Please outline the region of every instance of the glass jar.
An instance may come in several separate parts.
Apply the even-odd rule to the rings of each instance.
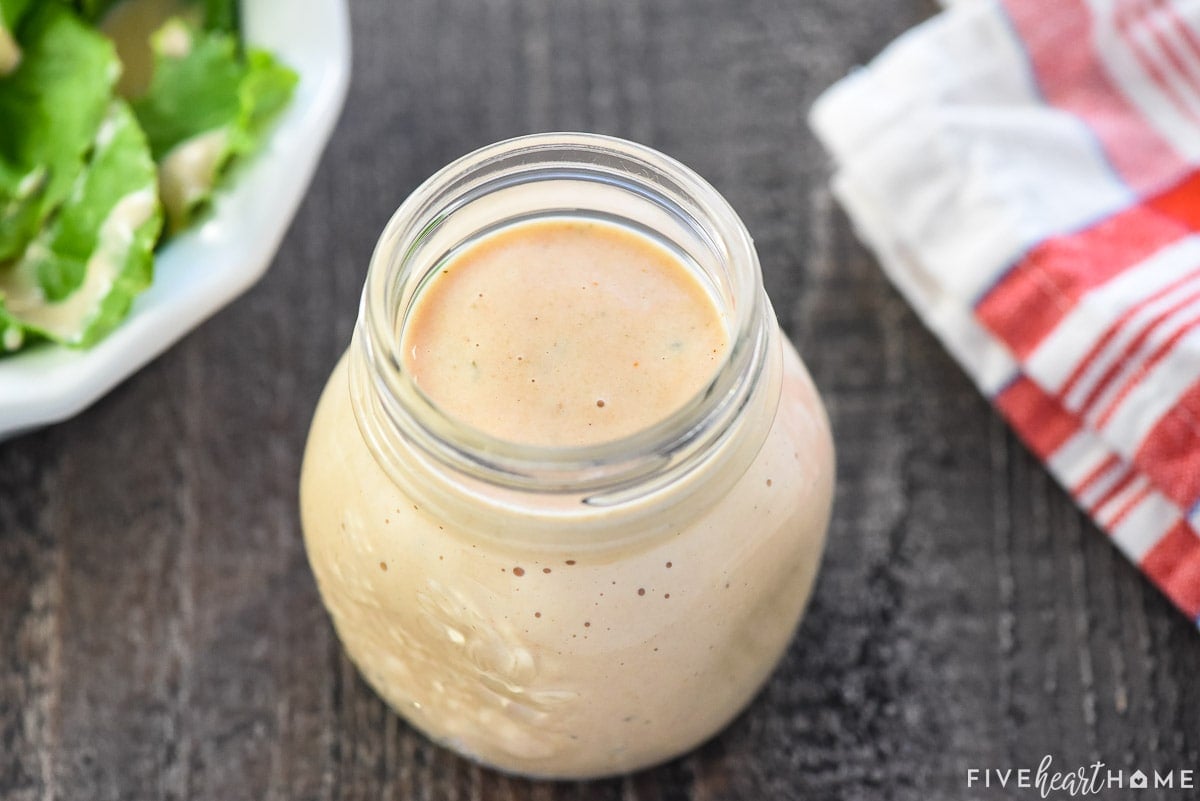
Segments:
[[[809,596],[823,548],[833,490],[834,458],[827,418],[811,379],[779,328],[765,293],[752,240],[734,211],[710,185],[680,163],[640,145],[596,135],[552,134],[519,138],[481,149],[444,168],[413,193],[390,220],[372,257],[353,340],[325,387],[310,431],[301,479],[302,521],[309,560],[341,641],[368,682],[397,712],[436,741],[500,770],[539,777],[581,778],[629,771],[674,757],[712,736],[746,706],[782,655]],[[398,346],[413,302],[447,256],[479,236],[517,222],[564,215],[615,222],[650,236],[680,257],[712,294],[729,332],[729,348],[711,382],[682,409],[628,438],[587,447],[547,448],[500,441],[450,418],[422,393],[403,368]]]

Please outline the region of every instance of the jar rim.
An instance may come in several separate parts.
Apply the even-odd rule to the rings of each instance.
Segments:
[[[403,202],[386,225],[371,258],[356,331],[371,375],[372,412],[354,405],[360,427],[378,424],[363,417],[383,416],[386,430],[367,440],[396,436],[426,459],[492,486],[521,491],[594,493],[638,486],[653,477],[669,479],[687,469],[725,437],[752,393],[764,364],[767,345],[767,303],[759,263],[749,232],[735,211],[713,186],[684,164],[651,148],[611,136],[568,132],[521,136],[489,145],[458,158],[428,178]],[[420,388],[405,367],[401,352],[403,296],[423,274],[413,257],[425,239],[467,202],[513,182],[561,179],[565,175],[586,180],[618,178],[677,215],[683,215],[729,272],[730,344],[709,382],[681,407],[650,426],[623,437],[592,444],[560,447],[528,444],[502,439],[448,415]]]

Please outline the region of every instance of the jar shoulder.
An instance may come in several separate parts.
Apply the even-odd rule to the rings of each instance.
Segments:
[[[779,331],[777,345],[779,378],[778,402],[764,405],[762,413],[768,416],[763,443],[744,471],[715,504],[750,518],[766,513],[799,513],[820,518],[829,513],[836,468],[835,450],[828,417],[812,378],[791,342]],[[396,508],[396,515],[423,505],[389,477],[369,448],[356,419],[351,398],[347,355],[343,355],[333,370],[319,400],[310,431],[301,474],[301,511],[307,528],[319,518],[358,512],[365,514]],[[763,486],[780,491],[759,498]],[[321,523],[320,529],[342,524],[329,519]]]

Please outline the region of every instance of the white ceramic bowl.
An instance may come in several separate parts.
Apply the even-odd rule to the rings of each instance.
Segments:
[[[294,97],[261,149],[238,167],[230,183],[216,194],[213,212],[201,225],[175,238],[156,256],[154,284],[136,300],[129,316],[107,337],[87,351],[44,345],[0,360],[0,440],[69,417],[81,411],[255,283],[265,273],[306,190],[344,102],[350,74],[350,44],[347,0],[244,0],[243,25],[248,40],[275,53],[301,76]]]

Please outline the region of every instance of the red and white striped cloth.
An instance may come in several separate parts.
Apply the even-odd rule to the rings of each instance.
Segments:
[[[1200,614],[1200,0],[956,0],[945,12],[902,37],[873,62],[830,89],[815,105],[810,122],[835,159],[834,191],[890,277],[1050,471],[1123,551],[1194,622]]]

